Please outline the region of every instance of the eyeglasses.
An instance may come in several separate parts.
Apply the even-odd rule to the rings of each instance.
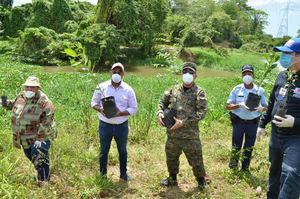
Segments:
[[[194,71],[189,69],[185,69],[181,72],[184,74],[189,73],[190,74],[194,74],[196,72]]]

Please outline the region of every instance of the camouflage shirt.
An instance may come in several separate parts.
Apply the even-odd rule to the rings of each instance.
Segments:
[[[166,91],[163,96],[159,103],[158,108],[158,113],[163,111],[167,108],[171,108],[177,110],[177,118],[183,121],[183,126],[173,131],[167,131],[168,137],[172,137],[182,139],[199,139],[199,131],[198,122],[203,119],[207,111],[207,99],[205,94],[203,90],[195,84],[194,84],[192,88],[188,89],[184,89],[182,85],[176,85],[171,89]]]
[[[40,91],[32,98],[28,100],[25,96],[23,91],[18,95],[14,101],[8,101],[7,109],[12,110],[12,120],[13,140],[14,146],[18,147],[22,145],[24,149],[30,148],[28,147],[37,140],[42,141],[49,139],[55,138],[56,135],[54,117],[54,107],[52,103],[45,94]]]

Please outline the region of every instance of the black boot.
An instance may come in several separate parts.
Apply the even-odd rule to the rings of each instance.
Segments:
[[[169,175],[169,177],[163,179],[160,183],[162,186],[176,186],[178,185],[177,181],[177,177],[176,174],[171,174],[173,175]]]
[[[201,191],[205,189],[206,183],[205,177],[199,177],[198,179],[197,177],[198,187]]]
[[[238,165],[239,159],[238,155],[234,153],[232,155],[231,153],[230,162],[229,160],[229,165],[228,165],[230,169],[236,169]]]

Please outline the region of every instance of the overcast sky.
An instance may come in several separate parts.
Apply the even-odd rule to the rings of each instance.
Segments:
[[[284,15],[284,9],[286,6],[288,0],[248,0],[248,4],[256,9],[258,9],[263,10],[269,14],[268,20],[269,24],[266,28],[265,32],[274,36],[278,36],[277,35],[281,21]],[[288,34],[293,37],[297,36],[297,32],[300,28],[300,0],[289,0],[291,1],[289,15]],[[31,2],[31,0],[14,0],[14,6],[18,5]],[[97,0],[87,0],[90,2],[94,4],[96,4]]]

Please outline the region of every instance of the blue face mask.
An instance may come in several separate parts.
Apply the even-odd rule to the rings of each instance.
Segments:
[[[281,66],[285,68],[289,68],[292,64],[292,55],[290,54],[285,53],[281,53],[279,63],[280,61]]]

